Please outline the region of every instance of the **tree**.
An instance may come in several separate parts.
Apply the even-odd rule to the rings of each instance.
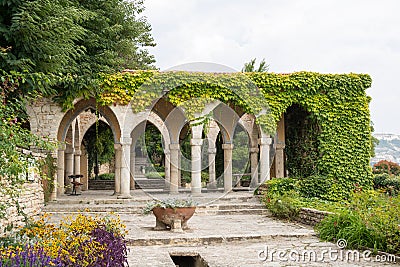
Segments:
[[[256,69],[255,65],[256,61],[256,58],[253,59],[249,62],[244,64],[244,67],[242,68],[242,72],[266,72],[269,70],[269,66],[270,65],[266,64],[265,59],[262,59],[262,60],[259,64],[258,68]]]
[[[125,68],[140,69],[153,68],[154,58],[145,48],[155,45],[150,33],[151,27],[140,14],[144,10],[143,1],[105,0],[90,0],[84,1],[70,0],[0,0],[0,69],[5,72],[16,71],[27,71],[35,73],[55,74],[63,77],[52,93],[59,93],[59,101],[70,102],[79,95],[92,93],[96,85],[98,75],[102,72],[114,72]]]
[[[375,174],[379,174],[386,173],[390,175],[399,175],[400,173],[400,165],[396,163],[390,161],[384,160],[382,160],[377,163],[373,165],[373,173]]]

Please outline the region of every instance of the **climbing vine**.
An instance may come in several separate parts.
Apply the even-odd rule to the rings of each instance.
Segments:
[[[131,73],[120,73],[102,77],[100,103],[104,105],[119,104],[125,105],[134,99],[133,111],[138,112],[150,106],[156,98],[163,96],[175,106],[179,106],[191,99],[216,99],[235,107],[239,107],[245,112],[255,114],[258,122],[266,133],[273,133],[280,118],[291,105],[297,104],[313,115],[319,126],[319,133],[315,141],[318,142],[318,157],[314,167],[315,171],[328,180],[330,198],[343,198],[356,187],[362,186],[370,187],[372,179],[371,169],[369,165],[371,140],[369,107],[370,98],[366,95],[365,91],[372,83],[370,76],[365,74],[323,74],[308,72],[300,72],[289,74],[261,73],[236,73],[228,74],[171,72],[139,71]],[[196,109],[201,110],[206,103],[191,102]]]

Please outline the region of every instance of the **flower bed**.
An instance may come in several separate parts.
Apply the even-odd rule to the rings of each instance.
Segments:
[[[1,239],[0,258],[0,267],[7,266],[68,266],[91,267],[114,266],[118,267],[127,265],[127,250],[125,236],[125,227],[120,221],[119,217],[111,215],[103,218],[79,214],[75,217],[67,217],[62,219],[59,225],[51,224],[46,222],[46,216],[44,216],[37,221],[30,223],[19,231],[9,237]]]

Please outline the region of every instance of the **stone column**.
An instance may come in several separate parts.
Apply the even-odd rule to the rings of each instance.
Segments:
[[[115,186],[114,195],[119,195],[121,192],[121,187],[120,189],[121,181],[121,164],[122,152],[122,148],[121,144],[116,144],[114,145],[115,153]]]
[[[260,151],[260,178],[259,182],[261,183],[267,180],[270,180],[270,146],[272,142],[272,138],[264,137],[259,139]]]
[[[192,195],[197,195],[201,194],[201,162],[202,164],[201,149],[203,141],[203,140],[199,138],[192,138],[190,142],[191,144],[191,191]]]
[[[66,193],[71,193],[72,191],[72,185],[69,176],[74,174],[74,149],[72,148],[67,148],[65,152],[65,185],[67,186],[66,189]]]
[[[224,151],[224,192],[230,192],[232,189],[232,156],[233,144],[229,143],[228,144],[224,144],[223,143],[222,148]]]
[[[81,183],[83,183],[82,188],[83,191],[87,191],[88,189],[89,178],[88,167],[88,160],[87,155],[84,151],[81,156],[81,174],[84,175],[82,179],[81,178]]]
[[[130,148],[130,188],[131,190],[135,190],[135,164],[136,158],[135,160],[136,155],[135,150],[135,144],[132,144]]]
[[[275,170],[276,178],[282,178],[285,176],[284,171],[284,152],[285,144],[279,143],[277,144],[276,145],[275,164]]]
[[[82,174],[81,171],[81,154],[82,156],[81,150],[75,149],[74,158],[74,174]],[[76,187],[76,192],[77,194],[81,193],[81,186],[77,186],[79,187]],[[81,182],[81,180],[82,179],[78,178],[74,180],[77,182]]]
[[[258,147],[253,147],[251,148],[250,149],[250,160],[251,178],[251,182],[250,187],[254,188],[258,185],[259,181],[258,164],[258,154],[259,150]]]
[[[57,162],[57,182],[55,186],[57,189],[57,196],[60,196],[64,194],[65,192],[64,184],[65,174],[65,167],[64,169],[65,163],[65,151],[66,147],[65,144],[60,144],[58,149]]]
[[[170,194],[176,194],[179,192],[178,190],[180,182],[179,180],[180,180],[178,176],[179,174],[179,166],[180,148],[179,144],[175,143],[174,144],[170,144],[170,182],[171,180],[170,187]]]
[[[117,197],[120,198],[127,199],[132,197],[130,194],[130,165],[131,143],[131,138],[124,138],[124,141],[122,145],[121,162],[121,166],[120,177],[121,183],[120,190],[121,194]]]
[[[171,179],[170,174],[170,165],[171,167],[170,158],[170,152],[169,150],[165,150],[164,152],[165,156],[165,163],[164,161],[165,169],[165,182],[164,191],[166,191],[168,192],[170,188]]]
[[[209,182],[207,186],[208,189],[217,189],[216,177],[215,160],[217,148],[209,148],[208,151],[208,158],[209,162],[208,166],[209,170]]]

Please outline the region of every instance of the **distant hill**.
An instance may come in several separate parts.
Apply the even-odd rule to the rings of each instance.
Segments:
[[[392,134],[380,133],[373,134],[373,136],[377,138],[379,140],[379,144],[375,149],[375,157],[371,159],[371,163],[372,165],[376,163],[381,160],[386,160],[398,163],[400,164],[400,135]]]

